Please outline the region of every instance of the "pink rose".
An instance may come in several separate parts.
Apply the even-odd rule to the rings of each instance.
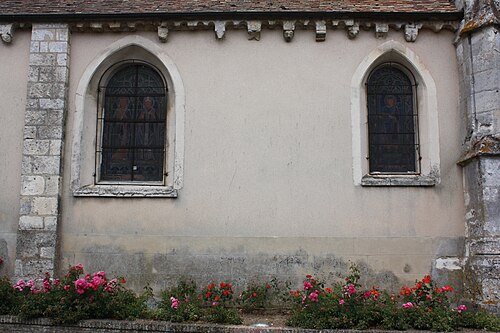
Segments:
[[[402,303],[402,307],[406,309],[413,308],[414,306],[412,302],[408,302],[403,304]]]

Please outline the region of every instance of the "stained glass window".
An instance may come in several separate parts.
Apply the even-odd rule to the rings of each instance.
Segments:
[[[415,98],[415,85],[408,75],[398,66],[387,64],[376,68],[371,74],[367,83],[369,150],[369,165],[370,173],[418,173],[418,145],[417,116]]]
[[[132,63],[118,70],[100,90],[104,94],[103,103],[103,111],[98,120],[102,129],[100,153],[100,181],[162,181],[164,173],[166,118],[167,101],[166,88],[164,81],[158,72],[150,66],[140,63]]]

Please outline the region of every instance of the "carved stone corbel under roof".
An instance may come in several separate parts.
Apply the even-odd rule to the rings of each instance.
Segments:
[[[405,36],[405,40],[408,42],[415,42],[416,39],[418,35],[419,30],[422,26],[422,24],[421,24],[410,23],[405,25],[405,32],[404,30]]]
[[[389,25],[386,23],[375,23],[375,32],[376,38],[384,38],[387,36],[389,29]]]
[[[295,21],[283,21],[283,36],[286,42],[290,42],[294,36],[295,26]]]
[[[368,19],[339,19],[330,21],[305,19],[305,20],[191,20],[174,21],[144,20],[124,21],[81,21],[72,23],[70,28],[74,31],[85,32],[110,32],[157,31],[160,42],[166,42],[169,33],[175,31],[214,29],[215,37],[221,41],[229,30],[247,29],[249,40],[260,40],[261,29],[271,29],[281,28],[285,42],[290,42],[294,37],[297,30],[315,29],[315,41],[320,42],[325,41],[327,29],[346,29],[348,38],[355,39],[361,30],[375,30],[375,38],[385,38],[390,30],[403,30],[404,36],[407,42],[414,42],[418,36],[419,31],[423,29],[430,29],[435,32],[443,30],[456,31],[459,27],[459,21],[436,21],[432,20],[426,21],[411,22],[398,20],[379,22]],[[9,43],[12,39],[12,32],[14,28],[22,28],[27,26],[12,24],[0,24],[0,35],[5,43]]]
[[[316,21],[316,40],[317,42],[321,42],[326,40],[326,22],[323,20],[319,20],[321,21]]]
[[[160,41],[160,42],[164,43],[167,41],[168,35],[169,30],[168,29],[167,22],[163,21],[158,27],[158,37]]]
[[[14,30],[15,28],[13,23],[10,23],[6,24],[0,24],[0,36],[3,42],[6,43],[11,43],[13,38]]]
[[[226,22],[224,21],[214,21],[214,29],[216,36],[217,39],[220,40],[224,37],[226,29]]]
[[[353,39],[358,35],[360,28],[359,23],[358,23],[353,20],[345,20],[344,22],[345,26],[347,29],[347,31],[349,39]]]
[[[247,21],[248,39],[249,40],[255,40],[259,41],[260,40],[261,26],[261,21]]]

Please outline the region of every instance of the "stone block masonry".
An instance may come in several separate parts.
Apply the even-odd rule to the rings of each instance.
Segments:
[[[40,278],[45,271],[53,274],[57,260],[57,225],[60,213],[60,202],[64,120],[68,102],[67,94],[69,75],[70,34],[68,24],[33,24],[31,38],[28,77],[27,97],[25,117],[21,190],[21,207],[17,235],[17,244],[15,270],[15,278]]]
[[[500,314],[500,154],[500,30],[489,21],[473,30],[462,30],[457,45],[457,57],[459,66],[461,98],[460,103],[467,131],[465,152],[459,162],[463,167],[465,207],[466,211],[465,221],[466,225],[466,255],[465,276],[466,288],[480,305]],[[474,12],[466,12],[466,21],[469,17],[469,22],[479,22],[477,18],[484,17]],[[470,5],[471,10],[484,7]]]

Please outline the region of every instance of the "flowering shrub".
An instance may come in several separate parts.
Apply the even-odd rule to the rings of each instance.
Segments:
[[[11,283],[7,277],[2,277],[0,280],[0,315],[11,315],[16,314],[22,300],[22,295],[20,295],[18,291],[12,287]]]
[[[198,296],[196,284],[194,281],[186,279],[182,279],[176,287],[166,290],[162,292],[162,300],[154,318],[174,322],[190,322],[198,320],[201,318],[201,301]]]
[[[158,310],[154,312],[153,318],[175,322],[190,322],[200,320],[217,323],[226,324],[241,324],[242,320],[234,307],[234,305],[232,284],[223,282],[218,284],[212,283],[199,292],[194,281],[185,279],[181,279],[176,287],[171,288],[162,292],[162,298]]]
[[[281,299],[280,286],[277,279],[273,278],[269,281],[263,282],[253,281],[248,284],[247,288],[242,291],[238,299],[238,303],[244,312],[253,312],[255,311],[273,307],[280,304]]]
[[[110,278],[102,271],[86,275],[81,264],[71,267],[62,279],[54,279],[47,272],[42,280],[20,280],[13,284],[6,278],[0,279],[0,314],[17,315],[24,319],[40,317],[52,318],[55,324],[68,324],[84,319],[120,319],[151,318],[179,322],[203,320],[209,322],[239,325],[242,321],[237,310],[232,283],[211,283],[200,291],[192,280],[183,280],[175,287],[163,292],[161,302],[156,310],[148,310],[146,303],[154,295],[149,287],[141,297],[124,287],[125,278]],[[449,331],[466,328],[500,331],[500,318],[469,305],[461,304],[451,306],[450,297],[454,289],[450,286],[437,287],[428,275],[411,287],[403,286],[398,294],[390,294],[375,287],[364,289],[359,283],[360,275],[358,269],[353,265],[350,275],[340,282],[330,287],[308,274],[300,289],[288,293],[293,303],[293,309],[288,323],[293,326],[318,329],[377,328],[394,330],[419,329],[438,331]],[[280,294],[277,282],[273,279],[270,283],[251,284],[240,294],[239,303],[244,310],[270,306],[269,295]]]
[[[403,287],[399,295],[391,295],[374,287],[369,290],[362,290],[358,283],[359,273],[356,267],[351,267],[351,275],[346,278],[344,282],[328,288],[308,274],[301,290],[292,291],[291,295],[295,298],[297,305],[289,321],[289,325],[307,328],[324,329],[355,328],[359,329],[376,328],[404,330],[411,328],[415,329],[439,331],[451,331],[456,330],[460,327],[468,327],[493,329],[498,328],[499,319],[493,316],[489,316],[479,313],[471,314],[465,305],[461,304],[451,309],[448,294],[454,291],[451,286],[436,287],[430,276],[426,276],[412,287]]]
[[[360,276],[357,268],[354,265],[351,269],[351,274],[345,278],[343,283],[339,283],[330,288],[325,286],[320,282],[310,275],[306,276],[302,290],[297,290],[290,293],[296,301],[296,306],[289,321],[289,325],[318,329],[356,328],[361,329],[375,326],[381,319],[381,312],[380,308],[381,294],[375,287],[370,290],[363,291],[359,290],[360,286],[358,282]]]
[[[238,313],[234,307],[235,305],[233,297],[234,293],[231,283],[220,282],[220,284],[212,283],[205,287],[204,291],[201,297],[204,303],[208,307],[204,318],[209,322],[231,324],[241,324],[242,320]]]
[[[17,314],[22,318],[48,317],[53,319],[55,323],[73,323],[82,319],[97,318],[123,319],[140,317],[147,310],[143,299],[139,297],[123,286],[125,279],[108,279],[105,272],[101,271],[93,274],[87,274],[82,277],[84,270],[82,265],[71,266],[65,277],[61,280],[51,278],[47,272],[40,287],[32,280],[27,281],[21,280],[15,283],[13,287],[18,293],[25,296]]]

